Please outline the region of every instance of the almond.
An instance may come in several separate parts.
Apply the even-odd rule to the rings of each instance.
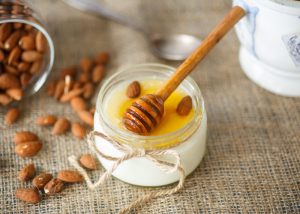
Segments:
[[[24,51],[22,54],[22,60],[26,62],[34,62],[42,60],[43,56],[42,54],[36,51],[32,50],[28,51]]]
[[[14,47],[10,53],[9,53],[7,61],[8,59],[8,64],[12,64],[14,62],[18,61],[20,57],[22,52],[21,53],[21,49],[17,46],[15,48]]]
[[[6,91],[6,92],[9,96],[15,100],[19,100],[17,101],[21,100],[24,94],[22,89],[18,88],[12,88],[7,90]]]
[[[61,192],[64,188],[65,186],[63,181],[59,179],[55,178],[51,180],[44,186],[44,192],[48,195],[50,195]]]
[[[86,128],[80,124],[76,122],[75,121],[72,125],[71,129],[74,136],[80,139],[84,138],[86,135]]]
[[[3,51],[1,49],[0,52],[0,62],[3,62],[5,58],[5,55]]]
[[[141,92],[141,87],[139,82],[137,81],[133,81],[127,88],[126,93],[129,98],[135,98],[139,96]]]
[[[5,71],[10,74],[17,76],[21,73],[15,68],[15,67],[7,65],[4,65]]]
[[[8,125],[12,125],[18,118],[20,113],[18,108],[10,108],[7,112],[5,116],[5,124]]]
[[[36,203],[40,202],[41,198],[37,189],[31,188],[20,188],[18,189],[17,189],[15,194],[17,198],[25,202],[32,203]]]
[[[35,74],[39,73],[41,70],[43,64],[43,60],[39,60],[41,61],[36,61],[32,63],[30,70],[30,73],[34,75]]]
[[[50,96],[54,96],[56,86],[57,82],[55,81],[50,82],[47,86],[47,94]]]
[[[40,174],[35,177],[34,178],[32,181],[33,186],[39,189],[43,189],[45,186],[53,177],[50,173],[42,173]]]
[[[79,160],[80,162],[85,168],[93,170],[97,169],[97,162],[95,158],[90,154],[84,154],[86,155],[82,155]]]
[[[15,31],[5,40],[4,45],[4,49],[7,50],[11,50],[17,45],[18,41],[21,36],[22,35],[20,30],[16,30],[18,31]]]
[[[42,32],[39,31],[36,36],[36,48],[38,51],[43,53],[44,51],[45,53],[48,47],[47,39],[45,37]]]
[[[76,66],[72,65],[74,66],[70,66],[65,68],[60,71],[60,79],[63,80],[66,78],[64,77],[68,75],[74,78],[76,75]]]
[[[92,75],[92,79],[93,83],[99,83],[102,79],[104,75],[104,69],[103,65],[98,65],[94,67],[93,70]]]
[[[0,75],[0,89],[18,88],[20,87],[20,83],[18,79],[17,79],[15,75],[10,74],[6,73]]]
[[[79,97],[76,97],[72,98],[70,103],[72,107],[75,112],[83,110],[86,110],[87,109],[87,105],[85,100],[83,98]]]
[[[0,41],[3,42],[9,37],[12,31],[12,27],[11,23],[3,23],[5,24],[1,24],[0,29]]]
[[[45,116],[41,116],[37,118],[36,123],[37,124],[43,126],[49,126],[54,125],[57,120],[57,118],[53,115],[43,115]]]
[[[83,111],[78,111],[77,113],[79,117],[83,122],[92,127],[93,127],[94,121],[93,122],[93,117],[92,113],[86,110],[81,110]]]
[[[27,72],[30,68],[31,65],[30,64],[25,62],[20,62],[22,63],[19,63],[17,67],[18,71],[23,72]]]
[[[35,40],[33,36],[34,35],[25,35],[27,36],[23,36],[19,41],[19,45],[23,50],[28,51],[26,50],[31,50],[35,49]]]
[[[72,183],[79,182],[83,181],[83,177],[76,171],[70,170],[63,170],[59,172],[58,173],[57,178],[65,182]]]
[[[28,85],[29,84],[32,77],[33,76],[27,73],[23,73],[20,77],[21,86],[24,87]]]
[[[79,78],[78,76],[78,81],[81,83],[86,83],[90,81],[91,77],[90,73],[80,73]]]
[[[106,65],[108,62],[110,57],[108,53],[106,52],[102,52],[98,54],[95,59],[95,62],[98,64]]]
[[[65,118],[59,118],[54,125],[53,129],[52,130],[52,134],[58,135],[66,133],[69,128],[69,124],[70,125],[68,120]]]
[[[63,94],[60,98],[60,102],[67,102],[71,100],[73,98],[82,94],[83,93],[83,89],[79,88],[78,89],[74,89],[67,93]]]
[[[192,100],[190,96],[186,96],[183,98],[182,99],[177,106],[177,109],[176,110],[179,115],[184,116],[188,115],[192,108]]]
[[[33,178],[34,177],[36,172],[34,164],[31,164],[24,166],[21,171],[20,171],[18,175],[18,179],[23,182],[27,181]]]
[[[91,71],[93,64],[93,60],[92,60],[89,58],[82,58],[80,61],[80,67],[82,72],[85,73],[89,73]]]
[[[13,28],[15,29],[19,29],[23,27],[23,24],[21,23],[16,22],[14,23],[13,24]]]
[[[82,88],[83,84],[78,81],[75,81],[72,88],[74,89],[78,88]]]
[[[33,141],[38,141],[38,136],[35,134],[29,131],[19,131],[18,133],[17,131],[14,137],[14,142],[15,144],[19,144],[24,142]]]
[[[38,141],[27,141],[29,142],[24,142],[16,145],[15,150],[16,154],[20,156],[21,157],[30,157],[34,156],[40,151],[42,147],[42,143],[41,143]]]
[[[58,100],[62,95],[64,91],[64,88],[65,84],[63,80],[60,80],[56,85],[55,91],[54,94],[54,98]]]
[[[87,82],[83,87],[84,93],[83,91],[83,96],[85,99],[89,99],[93,96],[94,90],[94,86],[91,82]]]
[[[12,98],[5,94],[0,94],[0,104],[3,105],[7,105],[12,102]]]

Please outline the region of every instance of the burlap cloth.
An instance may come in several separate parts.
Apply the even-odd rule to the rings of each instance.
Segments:
[[[300,213],[300,99],[277,96],[266,91],[251,82],[242,72],[238,62],[238,41],[233,31],[209,54],[192,75],[200,86],[204,95],[208,116],[208,127],[207,154],[198,168],[187,178],[184,189],[178,193],[169,197],[156,199],[144,206],[137,209],[134,213]],[[25,163],[34,162],[40,172],[45,170],[55,174],[58,170],[71,168],[67,158],[71,154],[79,155],[87,151],[87,146],[81,141],[74,139],[70,132],[61,137],[51,135],[51,130],[33,125],[37,116],[47,113],[52,113],[59,116],[63,115],[73,121],[78,119],[69,106],[56,103],[42,91],[21,103],[22,115],[19,121],[10,128],[0,124],[0,182],[0,213],[115,213],[138,196],[157,189],[136,187],[122,182],[114,178],[93,192],[84,184],[69,185],[61,194],[45,198],[38,205],[26,204],[14,198],[14,193],[17,187],[27,186],[16,179],[17,173]],[[77,62],[82,56],[94,54],[102,50],[108,50],[113,57],[108,70],[108,76],[122,65],[147,62],[158,62],[176,66],[176,64],[155,58],[148,50],[147,43],[141,35],[125,27],[81,13],[57,0],[34,0],[34,4],[48,23],[56,46],[56,61],[51,78],[55,77],[60,68]],[[173,5],[193,4],[192,11],[183,10],[182,14],[177,17],[179,21],[185,20],[187,24],[193,22],[193,30],[204,37],[230,7],[230,1],[213,0],[209,1],[177,1]],[[22,159],[14,154],[13,134],[19,130],[30,130],[38,134],[44,144],[42,151],[34,158]],[[112,1],[107,0],[107,4],[140,21],[144,11],[139,0]],[[3,121],[3,116],[6,109],[0,108],[0,121]],[[181,24],[177,24],[175,28],[180,29]]]

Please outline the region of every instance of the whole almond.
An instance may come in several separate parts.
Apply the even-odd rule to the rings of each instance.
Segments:
[[[17,45],[18,41],[21,36],[22,35],[20,30],[16,30],[18,31],[15,31],[5,40],[4,45],[4,49],[7,50],[11,50]]]
[[[75,97],[71,99],[70,103],[72,107],[75,112],[83,110],[86,110],[87,109],[87,105],[85,100],[83,98],[79,97]]]
[[[77,81],[75,81],[72,88],[74,89],[78,88],[82,88],[83,84],[81,82]]]
[[[36,172],[34,164],[29,164],[25,166],[24,166],[21,171],[20,171],[18,175],[18,179],[23,182],[27,181],[33,178],[34,177]]]
[[[12,31],[12,27],[11,23],[3,23],[5,24],[1,24],[0,29],[0,41],[3,42],[9,37]]]
[[[21,53],[21,49],[17,46],[16,47],[15,46],[9,54],[8,57],[7,61],[8,59],[8,64],[12,64],[14,62],[18,61],[20,57],[22,52]]]
[[[179,115],[184,116],[188,115],[192,108],[192,100],[190,96],[186,96],[183,98],[182,99],[177,106],[177,109],[176,110]]]
[[[4,65],[5,71],[10,74],[12,74],[16,76],[18,76],[20,73],[15,67],[7,65]]]
[[[91,71],[93,64],[93,60],[92,60],[89,58],[82,58],[80,61],[80,67],[82,72],[85,73],[89,73]]]
[[[79,88],[78,89],[74,89],[67,93],[63,94],[60,98],[60,102],[67,102],[71,100],[73,98],[82,94],[83,93],[83,89]]]
[[[17,69],[19,70],[17,71],[23,72],[27,72],[30,68],[31,65],[28,63],[24,62],[20,62],[18,65]]]
[[[63,80],[60,80],[56,85],[55,91],[54,94],[54,98],[58,100],[62,95],[64,91],[64,88],[65,84]]]
[[[42,143],[41,143],[38,141],[27,141],[29,142],[24,142],[16,145],[15,150],[16,154],[20,156],[21,157],[30,157],[34,156],[40,151],[42,147]]]
[[[20,113],[18,108],[10,108],[7,112],[4,119],[5,119],[5,124],[8,125],[12,125],[18,118]]]
[[[104,75],[104,69],[103,65],[98,65],[94,67],[93,70],[92,75],[92,79],[93,83],[99,83],[102,79]]]
[[[42,173],[40,174],[35,177],[34,178],[32,181],[33,186],[39,189],[43,189],[45,186],[53,177],[50,173]]]
[[[25,35],[27,36],[23,36],[19,41],[19,46],[24,50],[31,50],[35,49],[35,40],[33,36],[31,35]]]
[[[21,86],[24,87],[28,85],[29,84],[32,77],[32,75],[27,73],[23,73],[20,77]]]
[[[82,182],[83,181],[83,177],[76,171],[70,170],[63,170],[58,172],[57,178],[65,182],[72,183],[78,182]]]
[[[46,51],[48,46],[47,40],[43,34],[43,33],[39,31],[36,36],[36,48],[39,52],[43,52],[42,53]]]
[[[12,98],[5,94],[1,94],[0,92],[0,104],[5,106],[6,105],[7,105],[12,102]]]
[[[54,125],[57,120],[57,118],[53,115],[45,115],[38,117],[36,121],[36,124],[43,126],[50,126]]]
[[[93,170],[97,169],[97,162],[95,158],[90,154],[84,154],[86,155],[82,155],[79,160],[80,162],[85,168]]]
[[[72,66],[67,67],[61,70],[60,73],[60,78],[61,80],[65,80],[65,76],[69,75],[70,76],[73,78],[76,76],[76,66],[72,65]]]
[[[18,189],[17,189],[15,194],[17,198],[25,202],[32,203],[36,203],[40,202],[41,198],[37,189],[33,188],[20,188]]]
[[[126,95],[130,98],[135,98],[139,96],[141,92],[141,87],[139,82],[138,81],[134,81],[130,84],[129,84],[128,88],[127,86]]]
[[[73,125],[72,126],[71,129],[74,136],[80,139],[84,138],[86,135],[86,128],[79,123],[75,122],[71,124]]]
[[[0,52],[0,62],[3,62],[5,58],[5,55],[3,51],[1,49]]]
[[[57,82],[58,81],[53,81],[49,83],[48,82],[47,89],[47,94],[50,96],[54,96],[56,86]]]
[[[5,73],[0,75],[0,89],[18,88],[20,87],[20,83],[16,76],[11,74]]]
[[[98,54],[95,59],[95,62],[98,64],[106,65],[108,62],[110,57],[108,53],[106,52],[102,52]]]
[[[18,144],[30,141],[38,141],[38,136],[32,132],[28,131],[19,131],[18,133],[17,131],[14,137],[14,143],[17,144]]]
[[[34,62],[42,60],[43,56],[42,54],[36,51],[32,50],[28,51],[24,51],[22,54],[22,60],[26,62]]]
[[[86,110],[81,110],[83,111],[78,111],[77,113],[79,117],[83,122],[92,127],[93,127],[94,122],[93,119],[93,114],[90,112]]]
[[[53,129],[52,130],[52,134],[59,135],[66,133],[69,128],[70,125],[68,120],[65,118],[59,118],[54,125]]]
[[[89,73],[80,73],[78,79],[79,82],[81,83],[85,83],[89,82],[91,78],[91,74]]]
[[[84,93],[83,91],[83,96],[85,99],[89,99],[93,96],[94,90],[94,86],[91,82],[87,82],[83,87]]]
[[[21,100],[24,94],[22,89],[20,88],[11,88],[7,90],[6,91],[6,92],[9,96],[15,100],[19,100],[17,101]]]
[[[59,179],[55,178],[54,178],[48,182],[44,187],[44,191],[47,195],[51,195],[61,192],[64,188],[65,186],[63,181]]]
[[[30,69],[30,73],[34,75],[35,74],[39,73],[41,70],[43,64],[43,60],[41,60],[33,62]]]

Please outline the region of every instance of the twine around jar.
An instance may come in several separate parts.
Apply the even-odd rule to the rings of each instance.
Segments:
[[[89,148],[93,153],[97,155],[98,159],[100,157],[106,160],[115,161],[111,168],[101,175],[97,181],[94,184],[91,179],[88,175],[86,170],[79,165],[78,158],[73,155],[68,158],[69,162],[81,173],[85,180],[89,189],[93,190],[102,184],[111,177],[112,173],[116,170],[121,163],[127,160],[138,157],[143,157],[153,162],[158,168],[167,173],[171,173],[177,171],[179,172],[180,178],[178,184],[173,188],[164,190],[160,190],[156,192],[150,193],[140,197],[119,211],[119,214],[123,214],[128,212],[138,206],[149,201],[154,198],[171,195],[175,193],[180,190],[183,186],[185,178],[185,172],[182,166],[179,154],[174,150],[169,149],[165,150],[150,150],[140,149],[134,148],[124,144],[120,144],[104,134],[100,132],[96,131],[91,131],[87,137],[87,141]],[[95,141],[95,137],[98,137],[111,143],[117,150],[121,151],[124,155],[120,157],[115,157],[105,154],[96,146]],[[167,156],[174,157],[175,162],[173,163],[161,160],[160,159]]]

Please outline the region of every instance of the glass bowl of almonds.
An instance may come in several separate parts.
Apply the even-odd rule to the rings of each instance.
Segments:
[[[45,82],[52,68],[54,60],[54,47],[53,42],[42,20],[27,2],[16,0],[4,0],[0,2],[0,106],[5,106],[29,96],[37,92]]]

